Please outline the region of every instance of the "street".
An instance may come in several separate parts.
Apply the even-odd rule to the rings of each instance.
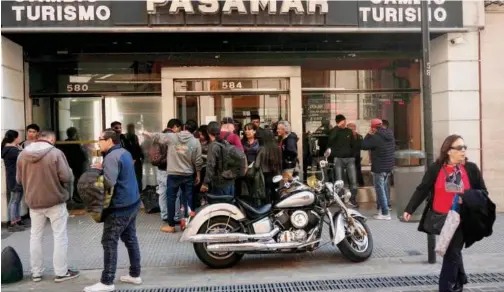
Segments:
[[[248,255],[234,268],[227,270],[210,270],[201,263],[193,252],[192,245],[177,242],[182,233],[168,234],[159,232],[160,222],[158,214],[143,214],[138,217],[137,230],[141,246],[144,285],[133,287],[119,283],[117,279],[120,275],[127,273],[128,257],[124,246],[120,243],[118,268],[116,279],[117,291],[137,291],[127,289],[145,289],[139,291],[342,291],[434,291],[441,265],[441,258],[433,265],[427,264],[426,235],[416,231],[417,223],[401,223],[395,218],[391,221],[377,221],[369,218],[369,223],[374,239],[374,250],[372,258],[364,263],[354,264],[345,260],[337,249],[329,244],[312,253],[281,255]],[[102,225],[94,223],[87,215],[70,217],[68,229],[69,241],[68,257],[71,267],[81,270],[82,275],[77,279],[56,285],[52,280],[52,235],[47,224],[44,240],[45,264],[46,268],[44,282],[32,283],[29,277],[29,232],[14,233],[5,238],[6,234],[2,233],[2,248],[8,245],[13,246],[19,254],[27,277],[20,283],[2,286],[2,291],[81,291],[84,286],[94,283],[100,279],[102,263],[101,233]],[[464,262],[471,283],[468,291],[504,291],[504,253],[501,246],[504,241],[504,214],[500,214],[494,226],[494,234],[464,251]],[[186,288],[188,287],[200,287],[200,289],[171,290],[167,288]],[[366,210],[365,215],[371,215],[373,210]],[[167,290],[158,290],[154,288],[163,288]],[[324,239],[328,239],[327,232]]]

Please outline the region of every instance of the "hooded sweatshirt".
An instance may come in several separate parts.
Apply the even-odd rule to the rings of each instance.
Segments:
[[[200,172],[203,164],[201,145],[198,139],[196,139],[189,131],[183,131],[179,133],[155,133],[153,138],[159,139],[159,142],[168,145],[167,158],[168,165],[167,166],[167,171],[168,175],[176,175],[187,176],[195,174],[196,172]]]
[[[16,180],[23,185],[25,199],[26,203],[30,209],[38,209],[49,208],[65,202],[69,199],[69,192],[68,190],[69,184],[73,179],[73,175],[63,152],[56,148],[51,144],[45,141],[36,141],[27,146],[20,154],[17,163],[17,167]]]
[[[20,152],[19,148],[12,146],[5,146],[1,151],[1,157],[4,161],[6,172],[6,176],[7,189],[10,193],[14,191],[18,192],[22,191],[22,187],[16,181],[16,163]]]
[[[395,140],[394,135],[391,129],[379,128],[374,135],[368,134],[366,136],[362,142],[362,150],[371,150],[371,171],[374,173],[387,173],[391,172],[394,166],[395,162],[395,158],[394,154],[395,150]]]

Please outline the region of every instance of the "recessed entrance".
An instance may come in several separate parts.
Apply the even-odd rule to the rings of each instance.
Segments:
[[[215,121],[219,122],[225,117],[230,117],[243,125],[251,121],[251,115],[260,115],[262,127],[267,128],[273,123],[283,119],[291,122],[293,132],[302,133],[302,123],[301,119],[292,120],[291,117],[301,117],[302,113],[301,98],[301,71],[299,67],[197,67],[173,68],[169,67],[162,70],[163,102],[163,124],[167,123],[169,119],[176,117],[184,121],[191,119],[197,121],[200,125]],[[298,149],[302,149],[301,140],[298,145]]]

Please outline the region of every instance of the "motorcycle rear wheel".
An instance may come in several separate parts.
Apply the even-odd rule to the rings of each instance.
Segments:
[[[223,269],[232,267],[240,261],[243,255],[235,252],[211,253],[206,250],[207,243],[194,243],[193,245],[195,253],[201,261],[209,267],[215,269]],[[230,218],[222,216],[211,218],[206,222],[204,223],[198,231],[198,234],[221,233],[231,232],[240,228],[240,224],[236,221]]]
[[[366,232],[365,239],[364,237],[360,237],[354,234],[352,235],[348,235],[337,245],[343,255],[348,259],[353,262],[362,262],[368,259],[372,255],[373,247],[373,240],[371,232],[364,219],[359,217],[354,217],[355,224],[364,228]]]

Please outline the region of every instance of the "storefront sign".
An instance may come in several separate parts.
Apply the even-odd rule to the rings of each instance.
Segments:
[[[110,1],[88,0],[53,0],[45,1],[23,0],[10,1],[2,1],[2,27],[94,27],[132,25],[147,25],[148,23],[145,11],[145,2],[141,1]]]
[[[359,27],[417,27],[421,25],[421,0],[397,0],[393,1],[381,0],[372,0],[368,1],[358,1],[359,5]],[[431,27],[462,27],[463,23],[462,10],[462,3],[459,1],[443,0],[427,0],[430,2],[428,13]]]
[[[193,14],[197,13],[206,14],[217,14],[221,12],[225,14],[231,14],[234,10],[240,14],[259,14],[260,11],[266,11],[270,14],[289,14],[291,10],[296,14],[314,14],[318,12],[322,14],[328,13],[328,0],[266,0],[252,0],[248,1],[240,0],[227,0],[223,1],[215,0],[201,0],[197,1],[187,0],[174,0],[170,1],[158,0],[147,0],[147,12],[155,15],[157,6],[169,6],[169,14],[177,14],[183,11],[188,14]],[[306,2],[304,6],[302,2]]]
[[[2,28],[17,27],[29,28],[42,27],[103,27],[136,26],[145,30],[151,27],[167,26],[180,27],[202,26],[267,27],[313,27],[318,29],[330,27],[379,28],[400,28],[409,27],[419,28],[421,24],[421,15],[420,0],[340,0],[336,1],[328,0],[142,0],[121,1],[89,0],[21,0],[11,1],[2,1]],[[432,28],[463,28],[462,0],[428,0],[430,8],[428,12]]]

